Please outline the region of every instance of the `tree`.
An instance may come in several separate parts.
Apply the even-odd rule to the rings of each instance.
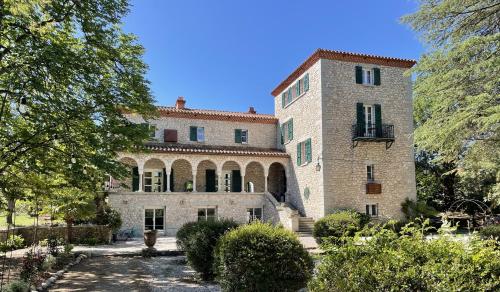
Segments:
[[[144,50],[136,41],[135,36],[121,32],[120,21],[128,10],[128,2],[124,0],[55,0],[51,1],[31,0],[22,1],[10,0],[0,0],[0,179],[12,173],[11,169],[27,163],[31,165],[38,159],[50,155],[66,165],[73,164],[83,176],[83,168],[95,168],[113,174],[121,165],[114,160],[118,151],[136,149],[149,134],[143,128],[133,125],[122,115],[123,111],[138,113],[148,118],[156,113],[147,82],[144,77],[147,67],[141,59]]]
[[[414,90],[414,115],[416,124],[415,139],[419,149],[434,154],[434,163],[446,166],[454,165],[453,173],[461,177],[493,177],[495,183],[489,184],[487,198],[500,205],[499,181],[500,173],[500,100],[499,96],[500,56],[498,52],[500,44],[500,2],[493,0],[421,0],[419,10],[413,14],[405,16],[402,20],[419,33],[425,43],[429,45],[429,50],[412,70],[416,75]]]

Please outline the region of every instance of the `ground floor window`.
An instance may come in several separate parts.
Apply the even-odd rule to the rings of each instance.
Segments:
[[[367,204],[366,207],[366,214],[371,216],[373,217],[378,216],[378,204]]]
[[[145,230],[163,230],[164,228],[164,209],[162,208],[160,209],[145,209]]]
[[[217,219],[216,212],[216,208],[199,208],[198,211],[198,221],[214,221]]]
[[[247,222],[249,223],[257,220],[262,221],[262,208],[248,208],[247,211]]]

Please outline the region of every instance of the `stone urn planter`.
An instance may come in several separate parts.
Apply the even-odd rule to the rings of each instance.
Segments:
[[[145,245],[149,248],[151,248],[155,245],[157,237],[157,230],[148,230],[144,232],[144,241]]]

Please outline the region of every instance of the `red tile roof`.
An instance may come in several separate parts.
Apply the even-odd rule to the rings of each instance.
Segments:
[[[148,150],[159,153],[173,153],[196,154],[223,155],[251,156],[283,157],[288,158],[290,155],[282,150],[277,149],[253,147],[235,146],[202,145],[196,144],[163,143],[156,143],[148,142],[143,146]]]
[[[416,64],[415,60],[379,56],[364,54],[330,50],[318,49],[308,58],[294,71],[272,91],[271,95],[276,96],[290,85],[294,81],[319,60],[322,59],[335,60],[359,63],[367,63],[388,66],[394,67],[409,68]]]
[[[211,120],[231,121],[257,123],[275,124],[279,121],[274,115],[266,114],[262,114],[243,112],[235,112],[215,110],[196,109],[192,109],[186,108],[180,109],[175,107],[161,106],[157,106],[160,116],[169,117]]]

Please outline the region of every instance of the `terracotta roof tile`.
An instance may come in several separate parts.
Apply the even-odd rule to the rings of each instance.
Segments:
[[[190,144],[168,143],[157,143],[149,142],[144,145],[145,149],[155,152],[164,153],[174,153],[197,154],[224,155],[249,156],[257,156],[280,157],[290,157],[287,153],[279,149],[263,148],[253,147],[231,146],[206,145]]]
[[[395,67],[410,68],[416,64],[416,60],[387,57],[365,54],[348,52],[322,49],[318,49],[309,57],[293,72],[272,91],[271,95],[276,96],[285,89],[302,74],[319,60],[322,59],[335,60],[359,63],[366,63],[389,66]]]
[[[195,109],[191,109],[187,108],[179,109],[175,107],[162,106],[158,106],[157,108],[160,114],[160,116],[196,119],[221,120],[226,121],[238,121],[258,123],[267,123],[274,124],[278,122],[278,120],[274,115],[268,114],[262,114],[242,112],[234,112],[217,110]]]

